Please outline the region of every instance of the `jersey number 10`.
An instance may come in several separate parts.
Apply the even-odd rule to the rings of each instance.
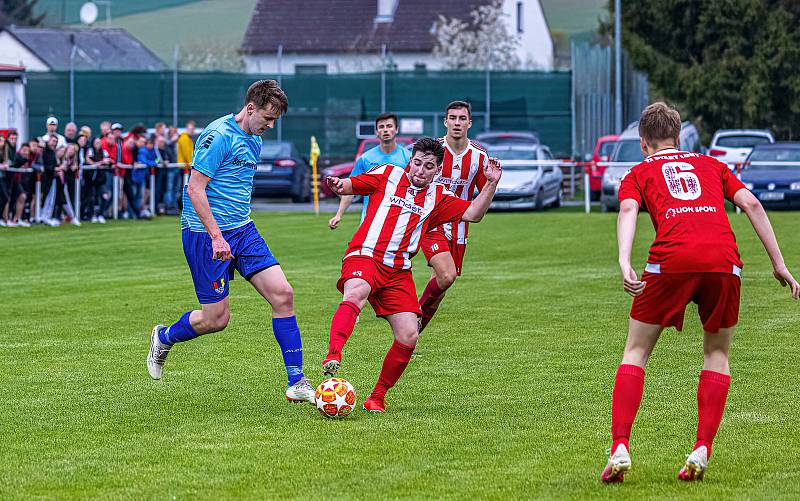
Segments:
[[[662,171],[666,184],[671,195],[677,199],[687,201],[698,199],[701,195],[701,189],[699,179],[695,174],[691,172],[694,168],[692,165],[684,162],[669,162],[662,165]]]

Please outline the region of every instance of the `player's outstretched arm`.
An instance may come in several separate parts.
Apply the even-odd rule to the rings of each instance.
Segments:
[[[224,261],[232,258],[230,247],[226,240],[225,240],[211,211],[206,192],[206,188],[211,178],[196,170],[192,170],[187,188],[187,193],[198,216],[212,240],[212,258]]]
[[[789,271],[785,264],[774,232],[765,210],[757,198],[748,190],[743,188],[736,192],[734,199],[734,203],[745,212],[766,250],[773,265],[773,274],[782,286],[790,286],[793,299],[800,299],[800,286]]]
[[[332,229],[336,229],[341,219],[346,211],[353,202],[354,196],[352,195],[342,195],[340,198],[340,202],[336,213],[329,221],[329,227]]]
[[[333,192],[340,196],[347,195],[354,195],[352,187],[352,182],[349,178],[343,179],[336,177],[331,176],[327,178],[327,181],[329,186]]]
[[[639,209],[639,203],[632,199],[626,199],[621,202],[618,219],[617,234],[618,243],[619,263],[623,279],[623,290],[632,296],[638,296],[643,292],[647,282],[640,281],[636,273],[631,265],[631,253],[636,230],[636,225]]]
[[[462,221],[469,222],[478,222],[484,217],[490,206],[496,191],[497,186],[502,174],[502,167],[499,160],[493,157],[489,157],[484,170],[484,174],[486,179],[486,183],[465,212],[462,217]]]

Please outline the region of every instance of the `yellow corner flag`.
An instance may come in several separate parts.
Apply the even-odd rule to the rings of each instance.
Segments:
[[[319,215],[319,182],[317,168],[317,160],[321,152],[315,136],[311,136],[310,163],[311,163],[312,171],[313,188],[314,206],[315,214]]]

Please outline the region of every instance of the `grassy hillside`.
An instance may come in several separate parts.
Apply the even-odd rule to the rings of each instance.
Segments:
[[[35,7],[36,14],[47,13],[44,23],[50,25],[71,24],[80,23],[79,10],[86,0],[38,0]],[[120,17],[138,13],[149,12],[159,9],[198,2],[200,0],[137,0],[133,1],[111,1],[110,11],[112,20]],[[98,25],[105,25],[106,9],[105,5],[98,4],[99,13],[98,20]]]
[[[542,5],[551,31],[562,31],[572,36],[596,31],[599,17],[607,15],[606,6],[609,0],[542,0]]]

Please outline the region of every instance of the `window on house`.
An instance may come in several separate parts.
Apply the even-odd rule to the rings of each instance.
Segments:
[[[523,33],[524,29],[523,6],[523,2],[518,0],[517,5],[517,33]]]
[[[295,64],[295,74],[327,74],[327,64]]]

